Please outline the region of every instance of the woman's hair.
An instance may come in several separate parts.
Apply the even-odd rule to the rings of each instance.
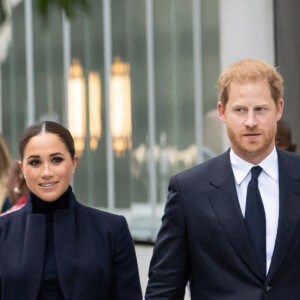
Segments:
[[[6,174],[8,168],[10,163],[10,156],[9,151],[7,147],[6,143],[1,133],[0,136],[0,177],[1,179],[3,175]]]
[[[52,133],[58,135],[59,137],[65,145],[73,161],[75,154],[75,152],[74,141],[68,129],[67,129],[63,126],[55,122],[49,121],[43,121],[45,122],[38,123],[26,128],[19,140],[19,153],[21,161],[23,161],[25,149],[28,143],[31,138],[40,134],[41,133]]]
[[[12,172],[11,173],[16,177],[17,177],[21,174],[23,174],[20,168],[19,164],[19,160],[14,158],[12,159],[11,160],[9,168]]]
[[[230,65],[220,76],[217,83],[218,95],[219,99],[225,108],[228,101],[230,85],[232,82],[236,82],[240,83],[252,81],[253,82],[261,80],[267,80],[270,88],[271,96],[276,104],[280,98],[282,98],[284,89],[283,84],[283,79],[275,67],[272,66],[261,60],[251,59],[244,59]]]
[[[28,188],[23,174],[19,166],[19,160],[17,159],[12,159],[10,163],[10,166],[7,173],[8,173],[7,180],[7,191],[9,196],[9,200],[12,205],[16,204],[16,203],[20,197],[23,197],[28,196]],[[15,191],[16,186],[18,188],[18,192]]]

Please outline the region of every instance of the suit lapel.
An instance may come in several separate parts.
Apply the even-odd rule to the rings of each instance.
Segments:
[[[285,154],[279,151],[278,150],[279,170],[279,200],[280,204],[279,211],[279,218],[277,235],[272,259],[267,278],[269,282],[279,269],[288,252],[291,242],[295,235],[296,226],[299,222],[300,210],[300,183],[296,180],[300,177],[297,173],[300,167],[295,166],[295,162],[294,160],[290,162],[285,158]]]
[[[259,267],[249,240],[245,225],[243,216],[239,204],[235,186],[235,182],[229,158],[229,152],[226,152],[217,163],[213,171],[213,175],[210,183],[216,188],[214,193],[210,196],[211,203],[216,214],[228,238],[238,254],[248,267],[264,281],[265,276],[264,272]]]

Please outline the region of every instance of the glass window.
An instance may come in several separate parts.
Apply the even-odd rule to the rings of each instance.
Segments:
[[[50,119],[66,125],[72,131],[80,161],[72,182],[79,201],[87,205],[116,212],[126,216],[133,235],[137,239],[152,240],[156,237],[167,196],[167,187],[170,176],[196,164],[198,151],[206,159],[218,153],[215,136],[221,130],[217,125],[214,133],[208,130],[214,127],[216,112],[216,92],[214,88],[219,72],[219,42],[218,1],[204,0],[145,0],[105,1],[91,0],[88,14],[77,9],[74,19],[66,22],[56,7],[49,10],[47,26],[33,5],[33,51],[34,114],[35,121]],[[2,105],[3,113],[2,128],[13,155],[16,156],[18,139],[28,121],[28,81],[25,49],[29,50],[24,27],[24,1],[12,9],[12,37],[8,59],[1,65],[2,75]],[[196,138],[197,120],[203,125],[201,147],[197,146]],[[198,54],[200,59],[199,81],[195,80],[197,64],[195,58]],[[195,96],[195,87],[199,83],[200,93]],[[197,112],[195,103],[202,109]],[[196,48],[197,36],[200,42]],[[111,64],[106,68],[111,59]]]

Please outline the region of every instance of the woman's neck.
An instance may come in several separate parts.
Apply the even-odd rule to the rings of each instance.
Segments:
[[[32,213],[44,214],[49,215],[53,215],[56,210],[59,209],[67,209],[69,204],[69,195],[71,190],[70,186],[63,195],[61,195],[57,200],[49,202],[45,201],[41,199],[31,192],[30,191],[32,202]]]

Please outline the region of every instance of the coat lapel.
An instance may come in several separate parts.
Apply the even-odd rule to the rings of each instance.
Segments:
[[[214,169],[211,179],[211,185],[215,187],[215,191],[210,198],[213,208],[228,238],[238,254],[248,267],[260,278],[264,280],[265,276],[264,272],[259,267],[249,240],[243,217],[238,200],[237,194],[236,192],[234,176],[232,170],[229,157],[229,151],[220,157],[220,159]]]
[[[27,297],[24,297],[24,299],[37,299],[38,294],[40,286],[41,279],[43,268],[45,249],[46,225],[45,215],[34,214],[30,214],[27,218],[25,231],[24,248],[23,256],[22,261],[22,270],[24,277],[24,285],[26,292]]]
[[[75,215],[75,211],[76,201],[71,194],[70,205],[69,209],[64,209],[56,211],[54,221],[54,228],[55,248],[57,267],[57,272],[61,286],[62,291],[64,295],[65,299],[72,299],[73,282],[74,278],[75,268],[76,263],[74,262],[75,258],[76,250],[76,236]]]
[[[279,211],[279,218],[277,235],[272,259],[267,278],[267,282],[271,280],[279,269],[285,258],[293,238],[294,239],[296,227],[299,222],[300,210],[300,185],[299,180],[300,174],[298,174],[300,167],[295,165],[296,161],[294,160],[289,161],[287,158],[285,153],[278,151],[279,171],[279,200],[280,204]]]

